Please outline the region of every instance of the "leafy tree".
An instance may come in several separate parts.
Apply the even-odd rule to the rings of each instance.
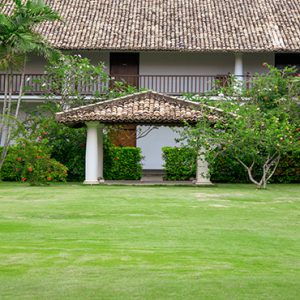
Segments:
[[[269,73],[258,76],[251,90],[248,92],[250,97],[244,102],[239,102],[233,99],[222,102],[209,103],[223,110],[223,117],[213,124],[204,118],[195,127],[189,126],[183,131],[181,139],[185,140],[191,148],[198,152],[201,148],[206,153],[207,161],[212,162],[217,155],[229,153],[237,160],[246,171],[251,182],[255,184],[259,188],[266,188],[267,183],[271,178],[275,172],[279,162],[282,156],[299,149],[300,143],[300,113],[299,106],[300,84],[299,77],[292,76],[294,69],[287,68],[281,71],[269,66],[270,70]],[[254,175],[254,169],[256,172],[258,168],[259,173]]]
[[[0,119],[0,132],[1,142],[4,146],[0,159],[0,170],[6,156],[11,136],[11,132],[14,120],[18,117],[23,92],[25,71],[27,59],[29,54],[34,53],[41,55],[48,58],[55,53],[45,38],[34,30],[35,26],[46,21],[52,21],[60,19],[59,15],[41,0],[28,0],[25,2],[21,0],[13,0],[14,6],[12,13],[8,14],[0,13],[0,68],[5,71],[5,90],[3,107]],[[21,78],[19,90],[19,95],[15,111],[13,112],[12,102],[13,86],[13,75],[15,71],[21,71]]]

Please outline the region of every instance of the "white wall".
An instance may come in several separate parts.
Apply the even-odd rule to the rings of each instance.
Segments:
[[[226,74],[229,72],[233,73],[235,60],[234,54],[230,53],[196,53],[162,52],[144,52],[140,54],[140,74],[143,75],[213,75]],[[270,64],[274,64],[274,54],[270,53],[247,53],[243,55],[244,65],[244,72],[247,73],[263,72],[265,69],[261,66],[265,62]]]
[[[143,169],[163,169],[163,164],[164,162],[162,158],[162,147],[167,146],[178,146],[174,140],[179,137],[178,133],[173,131],[171,127],[160,127],[152,131],[145,137],[137,140],[137,147],[140,147],[142,151],[142,155],[144,156],[143,165]],[[145,130],[148,126],[138,126],[137,130]]]

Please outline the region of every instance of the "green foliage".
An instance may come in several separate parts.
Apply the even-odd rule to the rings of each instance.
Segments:
[[[26,143],[23,147],[23,149],[19,148],[18,155],[19,155],[16,159],[16,169],[21,175],[21,181],[28,181],[32,185],[36,185],[47,184],[53,181],[65,181],[67,174],[67,168],[63,165],[54,159],[50,158],[50,154],[45,152],[36,144]]]
[[[249,92],[250,97],[243,103],[238,101],[234,98],[225,101],[211,102],[210,105],[220,109],[221,108],[223,112],[216,121],[212,122],[205,116],[201,118],[196,126],[187,126],[181,135],[181,140],[185,140],[189,147],[197,153],[201,149],[205,150],[207,154],[206,158],[209,162],[212,167],[219,155],[228,155],[230,159],[234,159],[239,162],[240,166],[245,169],[251,182],[257,185],[258,188],[265,188],[267,183],[271,180],[281,159],[291,153],[293,153],[299,149],[300,145],[300,112],[298,103],[300,92],[300,80],[290,75],[293,69],[287,68],[281,71],[271,67],[269,73],[257,77],[253,87]]]
[[[86,128],[82,128],[76,129],[57,124],[54,128],[49,127],[49,145],[51,145],[51,149],[52,157],[63,164],[68,168],[68,174],[67,181],[83,181],[85,172],[85,157],[86,135]]]
[[[59,15],[42,1],[34,1],[28,0],[25,2],[17,0],[13,0],[15,5],[12,14],[8,15],[0,12],[0,67],[4,69],[19,69],[23,67],[24,59],[26,59],[27,55],[34,52],[48,57],[55,52],[43,36],[35,31],[34,28],[37,24],[47,21],[52,21],[60,19]]]
[[[104,152],[104,178],[108,180],[139,180],[142,175],[142,165],[141,163],[142,157],[140,148],[132,147],[117,147],[113,145],[106,139],[105,143]]]
[[[173,147],[162,147],[164,163],[165,175],[166,180],[188,180],[191,178],[195,178],[196,170],[196,156],[195,152],[191,149],[186,147],[185,148]]]
[[[300,78],[295,77],[294,75],[296,71],[296,67],[287,67],[282,70],[276,68],[268,64],[264,64],[264,67],[268,69],[268,73],[257,74],[253,79],[252,88],[244,91],[244,95],[251,98],[251,102],[256,104],[262,109],[272,109],[277,107],[281,103],[290,101],[291,98],[299,96],[300,82]]]
[[[297,151],[287,153],[281,159],[277,169],[271,181],[271,182],[282,183],[300,183],[300,150],[295,150]]]
[[[196,159],[194,151],[192,149],[185,147],[181,148],[175,147],[163,147],[163,157],[165,162],[166,180],[188,180],[191,178],[195,178],[196,172]],[[246,173],[239,163],[228,150],[225,152],[221,152],[212,160],[210,166],[210,174],[212,182],[235,183],[248,183],[249,179]],[[288,153],[282,157],[275,173],[270,182],[277,183],[300,183],[300,151],[296,151],[292,153]],[[261,176],[261,171],[257,166],[253,170],[254,177]]]
[[[45,93],[50,101],[56,96],[60,94],[61,98],[59,102],[60,110],[79,106],[103,100],[102,97],[107,91],[107,85],[108,75],[104,70],[104,64],[100,63],[97,65],[93,65],[88,58],[84,58],[79,55],[60,55],[60,56],[50,61],[50,63],[46,68],[47,76],[41,84]],[[86,99],[86,90],[93,93],[89,97],[89,99]]]
[[[1,169],[0,175],[0,179],[4,181],[19,181],[21,180],[21,176],[20,172],[17,172],[20,170],[16,170],[16,159],[18,156],[18,148],[16,147],[10,147],[4,163]],[[2,148],[0,148],[0,153],[2,152]]]
[[[1,172],[1,180],[29,182],[32,185],[50,184],[50,182],[65,181],[67,176],[67,168],[62,164],[50,157],[49,151],[45,148],[43,144],[38,142],[29,142],[24,140],[19,144],[10,148]]]
[[[48,144],[51,149],[51,156],[61,163],[65,165],[68,169],[68,181],[83,181],[85,172],[85,157],[86,135],[86,128],[71,128],[66,126],[62,124],[57,123],[52,117],[47,119],[43,119],[42,123],[44,130],[47,134]]]

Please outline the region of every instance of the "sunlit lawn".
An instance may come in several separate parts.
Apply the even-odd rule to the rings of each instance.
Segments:
[[[85,186],[78,184],[58,185],[47,187],[30,187],[22,184],[0,183],[0,299],[209,299],[300,299],[300,185],[273,185],[266,191],[258,191],[251,185],[221,185],[209,188],[197,187],[140,187],[118,186]]]

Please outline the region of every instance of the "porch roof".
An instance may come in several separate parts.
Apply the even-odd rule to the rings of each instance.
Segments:
[[[51,44],[59,49],[90,50],[144,51],[151,50],[171,51],[224,52],[258,52],[262,51],[273,52],[300,52],[300,9],[299,0],[186,0],[166,0],[162,1],[146,0],[96,0],[74,0],[70,1],[54,0],[45,1],[62,16],[64,22],[44,23],[37,30],[45,35]],[[11,11],[13,4],[12,0],[1,0],[0,12],[7,12]]]
[[[176,97],[172,97],[167,95],[149,91],[147,92],[141,92],[113,99],[71,109],[67,111],[57,113],[56,116],[57,121],[72,127],[81,127],[85,122],[92,121],[98,121],[105,124],[137,124],[144,125],[148,124],[165,125],[182,125],[186,122],[191,123],[196,123],[201,118],[205,117],[212,123],[216,122],[221,116],[223,112],[222,110],[200,103],[184,100]]]

